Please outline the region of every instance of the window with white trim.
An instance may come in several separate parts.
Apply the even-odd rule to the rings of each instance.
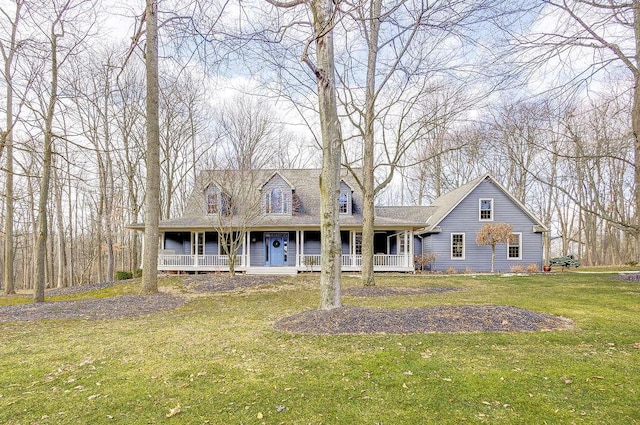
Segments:
[[[465,259],[465,233],[451,233],[451,259]]]
[[[512,233],[507,244],[507,258],[514,260],[518,259],[522,259],[522,233]]]
[[[289,197],[280,188],[276,187],[266,194],[265,199],[265,210],[267,214],[287,214],[289,210],[288,206],[289,202]]]
[[[479,199],[479,221],[493,221],[493,199]]]
[[[219,211],[219,198],[218,191],[216,187],[211,185],[206,188],[205,195],[207,207],[207,214],[217,214]]]
[[[362,232],[355,232],[354,239],[354,254],[357,255],[362,255]]]
[[[339,213],[342,214],[348,214],[349,212],[349,204],[348,206],[349,199],[349,195],[345,192],[341,192],[339,198]]]

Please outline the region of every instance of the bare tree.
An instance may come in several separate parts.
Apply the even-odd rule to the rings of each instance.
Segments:
[[[565,91],[567,87],[575,89],[594,80],[604,73],[624,75],[630,76],[616,79],[617,85],[627,81],[632,93],[632,107],[629,116],[634,149],[632,162],[634,187],[633,192],[634,213],[630,220],[622,225],[634,232],[636,239],[636,253],[640,252],[640,1],[636,0],[621,2],[602,0],[547,0],[542,2],[539,19],[534,24],[545,19],[547,31],[534,33],[521,37],[520,44],[527,48],[527,57],[534,58],[536,71],[542,65],[568,70],[571,78],[570,82],[561,81],[562,85],[559,89]],[[589,57],[586,52],[592,52],[591,60],[584,60]],[[531,55],[531,49],[537,54]]]
[[[487,223],[481,227],[476,236],[476,243],[479,245],[490,245],[492,250],[491,265],[491,272],[494,273],[495,255],[495,249],[497,244],[504,244],[509,242],[513,232],[512,226],[507,223]]]
[[[145,18],[146,26],[146,46],[145,57],[147,93],[146,106],[146,174],[145,223],[144,240],[142,289],[143,293],[155,293],[159,290],[157,281],[160,205],[160,152],[159,107],[158,42],[158,2],[154,0],[146,0]]]
[[[16,53],[19,47],[19,41],[17,37],[17,31],[22,12],[24,1],[16,1],[13,17],[4,9],[0,9],[0,11],[9,24],[10,31],[8,41],[0,43],[0,53],[4,61],[3,77],[5,82],[6,96],[6,126],[1,135],[0,146],[0,159],[2,155],[2,151],[6,148],[5,177],[5,210],[4,243],[4,260],[3,273],[4,289],[6,294],[15,294],[14,275],[14,186],[13,165],[14,161],[13,146],[14,109],[13,102],[13,70]]]

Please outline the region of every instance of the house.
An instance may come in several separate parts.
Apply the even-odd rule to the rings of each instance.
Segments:
[[[205,171],[200,174],[183,216],[161,221],[158,269],[162,271],[206,272],[230,270],[230,258],[236,271],[259,274],[264,273],[293,274],[303,271],[318,271],[320,266],[320,226],[319,169],[288,169],[284,170],[219,170]],[[414,272],[414,257],[433,252],[435,259],[431,265],[432,270],[443,271],[452,268],[458,270],[489,271],[491,262],[491,248],[475,244],[475,234],[484,223],[494,221],[508,222],[513,225],[514,236],[509,246],[498,246],[496,252],[496,270],[508,270],[514,264],[542,266],[544,226],[494,179],[487,174],[437,199],[428,207],[385,206],[375,208],[374,271]],[[346,170],[341,173],[339,204],[342,250],[342,271],[360,272],[362,259],[362,194],[354,177]],[[144,224],[129,226],[144,231]]]

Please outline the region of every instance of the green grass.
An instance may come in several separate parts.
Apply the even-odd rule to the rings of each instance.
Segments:
[[[569,317],[577,324],[575,330],[552,332],[330,336],[290,335],[273,330],[272,323],[282,317],[319,306],[318,275],[306,275],[264,288],[194,297],[183,308],[143,317],[104,321],[56,320],[22,323],[0,323],[0,424],[105,424],[445,424],[478,423],[534,424],[640,424],[640,350],[633,345],[640,342],[640,284],[612,280],[610,275],[566,272],[528,276],[377,276],[378,285],[401,286],[453,286],[464,290],[446,293],[378,298],[343,297],[344,304],[395,308],[449,304],[493,304],[510,305]],[[135,281],[82,296],[110,296],[139,291]],[[344,288],[359,285],[358,278],[344,276]],[[176,277],[165,285],[180,287]],[[0,305],[6,305],[6,297],[0,297]]]

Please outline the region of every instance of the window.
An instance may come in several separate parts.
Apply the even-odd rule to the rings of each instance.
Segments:
[[[267,193],[265,201],[265,209],[268,214],[284,214],[288,213],[289,208],[288,207],[289,197],[279,188],[275,188]]]
[[[354,255],[362,255],[362,233],[360,232],[356,232],[354,238]]]
[[[493,199],[479,199],[479,221],[493,221]]]
[[[509,239],[507,246],[508,255],[508,259],[521,259],[522,257],[521,243],[522,239],[522,233],[512,233]]]
[[[397,254],[402,255],[402,254],[406,254],[408,252],[407,241],[405,238],[406,234],[406,233],[407,232],[398,234],[398,250]]]
[[[465,233],[451,233],[451,259],[464,259],[465,255],[465,249],[464,245],[465,239]]]
[[[348,214],[349,210],[348,205],[349,197],[347,193],[342,192],[339,197],[339,213],[342,214]]]
[[[209,186],[205,192],[205,196],[207,207],[207,214],[217,214],[219,211],[219,199],[217,189],[213,186]]]

